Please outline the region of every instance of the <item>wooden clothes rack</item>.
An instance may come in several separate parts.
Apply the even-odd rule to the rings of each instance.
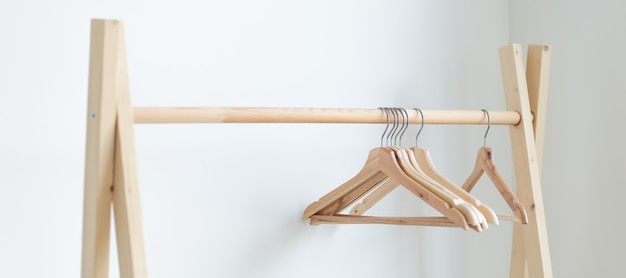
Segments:
[[[386,123],[387,119],[379,109],[250,108],[135,108],[131,106],[122,22],[113,20],[92,20],[91,32],[87,126],[82,255],[82,277],[108,277],[111,206],[114,210],[119,265],[121,277],[147,277],[147,269],[137,171],[137,164],[133,125],[137,123],[372,123]],[[507,111],[490,111],[491,124],[509,125],[517,185],[517,196],[528,211],[528,225],[514,224],[510,277],[552,277],[552,273],[544,209],[540,183],[540,169],[543,146],[550,48],[544,45],[532,45],[528,47],[527,70],[524,70],[521,45],[508,45],[499,49]],[[486,124],[487,120],[483,111],[422,110],[426,124]],[[422,117],[415,111],[409,111],[410,123],[419,123]]]

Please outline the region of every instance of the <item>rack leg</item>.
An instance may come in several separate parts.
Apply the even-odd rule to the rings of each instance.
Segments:
[[[537,152],[537,162],[540,174],[541,173],[543,152],[545,127],[547,114],[547,101],[550,61],[550,47],[546,45],[528,45],[526,77],[528,86],[530,108],[534,116],[533,128]],[[528,273],[526,255],[522,234],[522,226],[516,223],[514,226],[513,241],[513,247],[511,259],[511,269],[510,271],[511,277],[520,277],[528,278]]]
[[[517,241],[513,243],[514,253],[512,269],[517,269],[518,273],[511,273],[511,277],[523,277],[524,271],[519,272],[519,268],[526,269],[522,260],[525,256],[529,277],[535,278],[552,277],[552,273],[543,201],[541,190],[540,176],[537,152],[534,135],[532,118],[524,67],[522,59],[522,50],[520,45],[510,45],[500,49],[500,56],[507,109],[519,112],[521,116],[520,124],[510,127],[510,132],[517,183],[517,195],[528,211],[529,223],[521,227],[521,244],[518,236]],[[515,257],[515,253],[520,250],[526,254]]]
[[[87,135],[83,231],[82,278],[108,278],[111,202],[115,211],[116,231],[120,273],[123,278],[147,277],[142,219],[137,178],[136,155],[134,143],[133,118],[129,90],[122,22],[110,20],[93,20],[92,24]]]
[[[113,205],[115,214],[116,232],[120,272],[121,277],[137,278],[142,277],[147,277],[147,269],[143,231],[143,224],[140,200],[134,133],[133,111],[130,97],[123,28],[120,21],[120,27],[115,31],[118,35],[117,80],[117,119],[115,165],[115,184],[113,192]]]
[[[529,278],[527,260],[526,256],[527,256],[522,235],[522,225],[518,223],[514,223],[513,238],[511,259],[510,272],[510,278]]]
[[[116,34],[105,31],[110,28],[111,22],[93,21],[91,28],[91,39],[87,120],[87,132],[84,195],[83,222],[82,257],[81,277],[86,278],[108,278],[111,200],[112,198],[111,189],[113,182],[115,140],[116,118],[116,98],[114,82],[116,75],[116,64],[111,62],[117,56],[116,49]]]

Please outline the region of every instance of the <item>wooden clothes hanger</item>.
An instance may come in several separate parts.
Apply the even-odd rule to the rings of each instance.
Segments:
[[[435,167],[432,161],[428,150],[420,147],[413,147],[412,150],[418,163],[426,174],[444,186],[469,203],[475,206],[482,214],[487,222],[494,225],[500,225],[497,216],[493,210],[463,189],[455,184],[440,173]]]
[[[477,210],[477,208],[467,202],[452,192],[443,187],[427,176],[416,165],[413,154],[409,154],[404,148],[399,148],[396,150],[396,154],[400,159],[400,164],[405,173],[432,192],[463,213],[472,229],[479,231],[488,228],[487,224],[484,217],[481,212]],[[412,152],[408,148],[408,152]]]
[[[492,150],[486,146],[486,138],[491,124],[488,110],[483,109],[487,116],[488,120],[488,127],[484,136],[484,146],[479,148],[474,168],[470,175],[463,185],[463,189],[468,192],[472,190],[484,172],[485,172],[492,182],[496,187],[516,216],[516,220],[524,224],[528,224],[528,216],[525,208],[502,177],[496,167]],[[509,220],[513,220],[506,217],[501,217]]]
[[[317,217],[315,216],[342,216],[338,213],[357,200],[372,189],[381,182],[387,179],[398,181],[407,189],[414,194],[440,212],[457,226],[468,230],[469,225],[464,215],[459,211],[407,175],[399,164],[395,153],[391,148],[379,147],[370,151],[366,164],[357,175],[348,181],[322,197],[318,201],[314,202],[307,207],[303,215],[303,219],[311,218],[311,224],[315,224],[327,222],[344,223],[350,223],[350,219],[354,223],[380,223],[397,224],[420,225],[426,223],[427,219],[419,218],[402,218],[386,217],[384,221],[355,222],[361,216],[354,216],[358,218],[346,218],[345,222],[341,218]],[[367,221],[362,219],[359,221]]]
[[[463,199],[457,198],[450,201],[449,196],[442,198],[440,190],[433,184],[425,180],[415,180],[420,178],[411,171],[410,163],[399,148],[378,147],[369,152],[368,158],[363,168],[354,177],[308,206],[303,215],[303,219],[311,218],[311,224],[332,223],[376,223],[414,225],[457,226],[467,230],[470,226],[466,215],[471,215],[471,204],[464,205]],[[445,219],[428,217],[370,217],[358,215],[343,215],[338,213],[381,184],[390,184],[400,184],[444,215]],[[480,231],[481,225],[475,225],[472,228]],[[476,220],[470,217],[474,225]]]
[[[444,186],[469,203],[475,206],[482,214],[487,222],[496,225],[500,225],[497,216],[493,210],[463,189],[452,182],[439,172],[432,161],[429,151],[426,148],[418,147],[419,145],[417,140],[424,126],[424,119],[422,111],[418,108],[413,108],[420,113],[422,122],[419,130],[417,133],[415,141],[415,147],[411,148],[417,163],[425,173],[425,174]]]
[[[488,226],[484,216],[478,209],[461,198],[459,196],[428,176],[419,166],[411,149],[400,147],[392,147],[396,153],[402,168],[408,175],[419,183],[426,187],[449,204],[458,209],[464,214],[471,228],[478,231],[488,228]],[[391,109],[394,114],[394,119],[401,119],[401,132],[399,137],[401,137],[408,127],[408,114],[405,109]],[[397,146],[398,145],[401,140],[398,140]],[[403,115],[400,117],[397,115]]]
[[[470,221],[470,225],[474,225],[474,230],[480,230],[488,228],[487,223],[498,225],[499,223],[496,215],[490,208],[483,204],[467,192],[455,185],[436,171],[432,163],[429,158],[428,151],[422,148],[403,148],[409,160],[415,171],[419,172],[419,175],[431,183],[437,185],[440,189],[435,192],[443,198],[448,195],[451,198],[455,198],[458,203],[459,198],[465,202],[471,204],[469,207],[471,211],[465,213]],[[399,184],[393,180],[380,185],[377,189],[364,198],[362,202],[353,207],[350,214],[358,215],[362,214],[385,196],[395,189]],[[416,146],[417,144],[417,139],[423,128],[423,115],[420,109],[416,109],[422,116],[422,124],[416,136]],[[408,115],[405,111],[401,111],[406,114],[408,120]]]

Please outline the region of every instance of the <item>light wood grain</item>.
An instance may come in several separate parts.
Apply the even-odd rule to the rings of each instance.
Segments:
[[[373,216],[351,215],[337,214],[332,216],[326,215],[313,215],[311,218],[311,225],[322,224],[380,224],[403,225],[432,226],[449,227],[457,227],[457,225],[445,217],[395,217]]]
[[[422,170],[430,177],[435,180],[440,184],[444,186],[455,194],[476,207],[490,224],[499,225],[498,219],[495,213],[491,208],[484,204],[475,197],[455,184],[438,171],[432,160],[429,152],[427,149],[419,147],[412,148],[412,150],[416,160]]]
[[[438,211],[453,222],[456,226],[464,229],[468,229],[469,225],[465,215],[445,201],[439,196],[424,185],[417,182],[405,172],[399,162],[393,149],[389,148],[376,148],[370,151],[369,155],[364,167],[351,179],[347,182],[341,185],[308,206],[303,215],[303,219],[311,218],[314,215],[327,215],[331,216],[337,212],[334,206],[332,211],[325,208],[332,205],[346,195],[350,193],[360,186],[367,185],[369,191],[378,184],[367,183],[368,179],[375,177],[381,172],[391,179],[397,182]],[[314,221],[310,224],[318,223]]]
[[[120,274],[121,278],[139,278],[148,277],[143,232],[143,222],[142,218],[135,145],[133,115],[130,97],[127,64],[126,59],[123,27],[120,22],[116,26],[117,28],[108,31],[118,33],[118,45],[116,89],[117,97],[117,121],[115,167],[115,177],[113,205],[115,214],[116,234]]]
[[[106,31],[116,24],[110,21],[93,20],[91,28],[91,38],[87,117],[87,132],[84,193],[83,222],[82,257],[81,278],[108,278],[109,262],[110,216],[112,195],[110,190],[113,183],[115,136],[116,112],[115,81],[116,75],[117,35]]]
[[[461,200],[471,205],[470,211],[465,210],[464,214],[474,229],[479,231],[488,228],[487,222],[498,225],[498,220],[496,214],[487,206],[481,203],[474,197],[442,176],[435,170],[429,157],[428,151],[422,148],[412,148],[406,150],[409,155],[409,160],[414,169],[418,173],[413,173],[419,176],[415,179],[421,183],[425,182],[430,184],[431,188],[438,187],[439,189],[430,190],[441,198],[447,202],[452,206],[460,204],[457,200]],[[378,187],[351,210],[351,214],[356,215],[361,215],[401,184],[393,180]]]
[[[342,211],[372,190],[373,190],[379,185],[390,178],[382,172],[378,172],[378,174],[372,178],[366,181],[360,185],[350,192],[342,196],[332,205],[325,208],[319,211],[318,214],[332,215],[338,213]]]
[[[470,192],[482,175],[486,173],[501,195],[518,218],[522,224],[527,224],[528,222],[527,212],[524,206],[506,182],[497,169],[494,161],[492,149],[481,146],[478,151],[474,169],[462,187],[465,191]]]
[[[337,214],[333,215],[315,215],[311,216],[311,225],[326,224],[377,224],[400,225],[432,226],[439,227],[457,227],[457,225],[445,217],[430,216],[422,217],[399,217],[377,216],[347,215],[345,214]],[[514,216],[510,216],[498,215],[499,220],[516,222],[520,221]]]
[[[537,162],[539,173],[542,171],[542,162],[546,124],[547,112],[549,77],[549,70],[551,61],[550,56],[550,46],[546,45],[528,45],[527,71],[526,75],[527,79],[530,107],[533,114],[533,129],[535,137],[535,142],[537,153]]]
[[[372,207],[383,198],[399,186],[398,182],[389,178],[388,178],[376,188],[369,194],[362,199],[362,201],[353,207],[350,212],[351,215],[361,215],[363,214]]]
[[[480,217],[477,215],[482,215],[475,207],[465,201],[461,198],[433,180],[424,173],[417,165],[418,164],[410,159],[414,159],[414,154],[408,155],[405,148],[394,148],[398,162],[404,172],[411,178],[426,189],[430,191],[450,205],[452,207],[460,211],[464,216],[469,226],[479,231],[482,231],[481,221],[479,219],[484,220],[484,217]]]
[[[528,88],[530,108],[534,117],[533,126],[534,135],[537,153],[537,162],[539,173],[542,171],[542,161],[546,126],[549,74],[551,59],[551,47],[547,45],[528,45],[526,75]],[[518,224],[514,224],[513,239],[511,255],[510,277],[519,278],[529,278],[526,256],[527,256],[522,235],[522,226]]]
[[[509,127],[517,184],[517,196],[528,211],[528,224],[521,228],[522,232],[528,266],[529,276],[535,278],[553,277],[543,200],[537,154],[533,129],[532,117],[523,61],[521,45],[512,45],[500,48],[500,57],[507,110],[518,111],[521,116],[521,124]]]
[[[222,107],[134,107],[134,114],[135,123],[339,123],[372,124],[387,124],[387,116],[379,109],[301,108]],[[487,124],[487,119],[482,111],[478,110],[423,110],[425,124]],[[491,123],[495,125],[514,125],[519,123],[520,119],[518,112],[508,111],[490,111]],[[422,122],[420,116],[416,111],[408,110],[410,124]]]
[[[303,219],[307,219],[323,210],[325,214],[331,213],[327,209],[327,207],[332,206],[332,211],[336,211],[338,206],[333,204],[339,201],[340,199],[364,184],[378,175],[383,175],[378,167],[378,153],[373,150],[369,152],[369,153],[365,163],[361,170],[355,175],[347,181],[323,196],[319,200],[312,203],[306,208],[303,214]],[[375,184],[370,185],[375,187]]]

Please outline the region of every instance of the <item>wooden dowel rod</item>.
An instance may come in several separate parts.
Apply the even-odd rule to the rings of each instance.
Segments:
[[[324,108],[274,108],[218,107],[134,107],[134,123],[342,123],[365,124],[382,124],[387,123],[386,114],[379,109],[352,109],[346,108],[342,109]],[[422,110],[425,124],[487,124],[487,118],[485,113],[479,110]],[[488,111],[492,125],[517,125],[520,121],[520,114],[514,111]],[[417,124],[421,122],[419,113],[412,109],[407,109],[411,124]]]

